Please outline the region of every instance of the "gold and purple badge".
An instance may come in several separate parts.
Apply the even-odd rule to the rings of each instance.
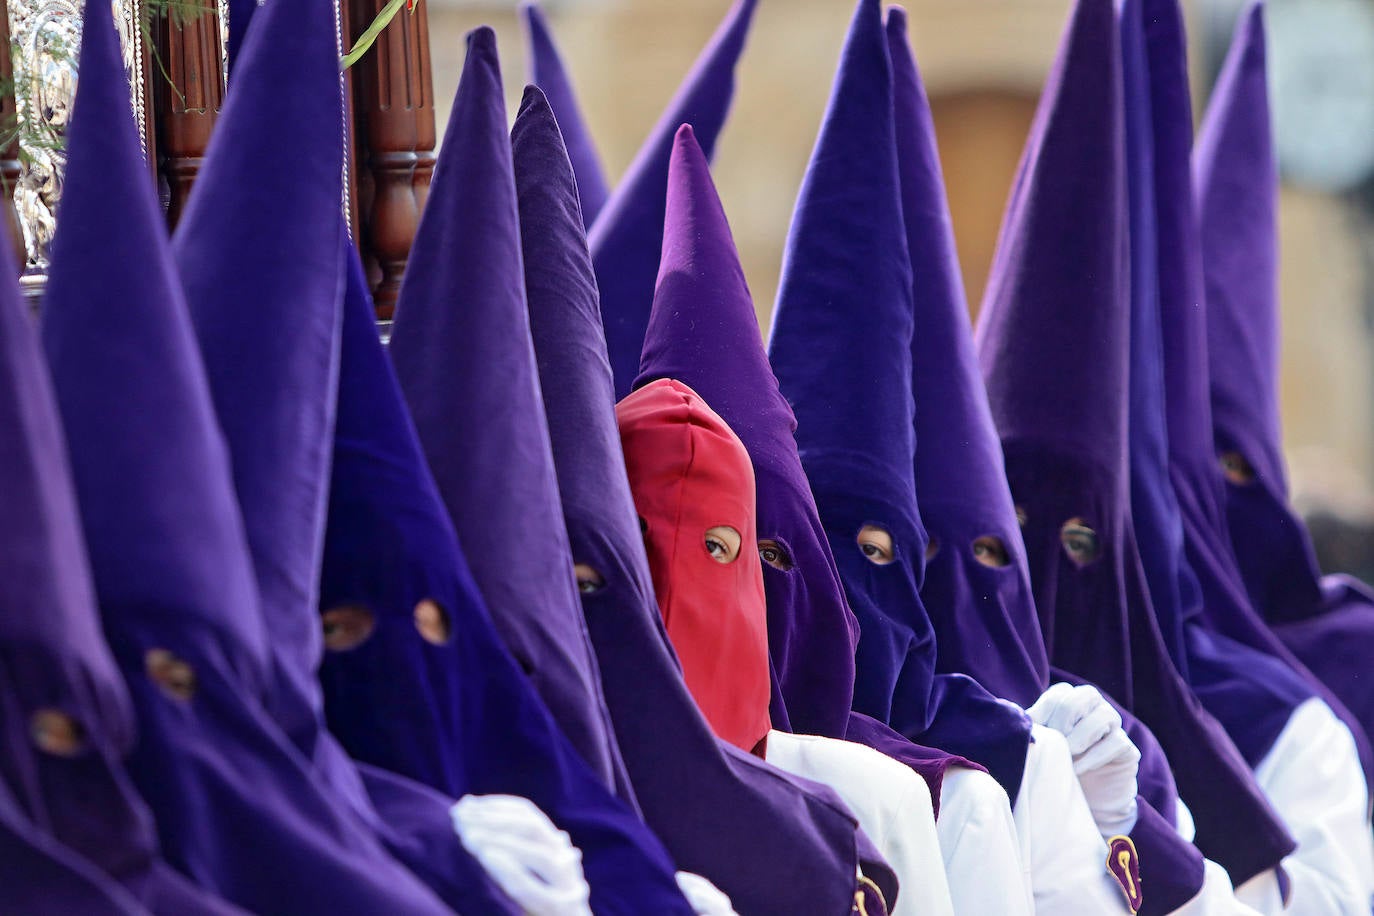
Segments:
[[[1118,835],[1109,839],[1108,846],[1107,868],[1122,889],[1133,915],[1138,912],[1143,903],[1138,854],[1133,842],[1128,836]]]

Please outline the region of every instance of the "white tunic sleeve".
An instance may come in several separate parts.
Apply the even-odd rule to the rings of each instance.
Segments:
[[[942,786],[940,813],[936,826],[955,911],[959,914],[1005,914],[1012,916],[1029,916],[1034,910],[1028,865],[1023,861],[1008,797],[999,784],[985,772],[954,766],[945,775]]]
[[[1099,832],[1073,769],[1072,759],[1065,737],[1053,729],[1034,724],[1022,785],[1013,812],[1023,858],[1029,863],[1036,916],[1100,916],[1113,913],[1127,914],[1131,912],[1124,892],[1106,868],[1107,846]]]
[[[1374,842],[1368,814],[1369,796],[1351,733],[1322,700],[1316,697],[1299,705],[1254,775],[1299,846],[1282,864],[1289,882],[1288,904],[1284,909],[1276,875],[1270,871],[1237,888],[1236,895],[1262,913],[1317,914],[1336,916],[1367,916],[1371,910],[1371,897],[1374,893]]]
[[[899,883],[898,898],[890,910],[892,916],[951,916],[955,913],[975,912],[955,909],[945,875],[930,793],[925,781],[911,768],[871,748],[853,742],[808,735],[795,735],[774,730],[768,734],[766,761],[783,770],[828,785],[846,803],[864,831],[895,872]]]

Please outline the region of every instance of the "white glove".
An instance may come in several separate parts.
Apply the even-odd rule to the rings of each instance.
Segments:
[[[693,873],[678,871],[675,876],[679,888],[692,907],[697,916],[738,916],[733,907],[729,897],[712,884],[708,879]]]
[[[1137,822],[1137,778],[1140,753],[1123,729],[1120,714],[1091,686],[1074,686],[1060,682],[1052,685],[1027,712],[1034,722],[1062,733],[1066,738],[1073,760],[1074,768],[1100,833],[1106,838],[1128,834]]]
[[[463,845],[481,864],[498,886],[530,916],[592,916],[589,902],[590,890],[583,872],[581,851],[573,845],[568,834],[558,829],[537,806],[525,798],[505,795],[469,796],[457,800],[450,812],[454,827]]]

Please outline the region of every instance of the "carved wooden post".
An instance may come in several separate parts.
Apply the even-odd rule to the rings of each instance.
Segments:
[[[26,260],[26,247],[14,203],[14,190],[21,173],[18,136],[18,117],[11,52],[8,6],[6,0],[0,0],[0,83],[4,84],[0,96],[0,130],[9,135],[9,142],[0,148],[0,180],[3,184],[2,216],[14,251],[18,271],[22,273]]]
[[[358,135],[360,209],[364,243],[380,268],[380,280],[373,291],[379,318],[391,317],[434,165],[435,125],[427,17],[424,1],[420,0],[412,12],[401,11],[354,68],[355,128]],[[349,44],[376,18],[386,0],[351,0]]]
[[[202,0],[203,7],[175,22],[168,10],[162,12],[157,23],[157,45],[165,73],[154,67],[155,95],[155,121],[162,168],[171,191],[167,217],[170,228],[176,226],[202,162],[223,98],[220,28],[217,4],[210,0]]]

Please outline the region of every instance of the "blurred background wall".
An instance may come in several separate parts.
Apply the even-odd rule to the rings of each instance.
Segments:
[[[1374,0],[1269,0],[1270,56],[1284,186],[1281,203],[1282,297],[1284,310],[1283,395],[1286,443],[1296,494],[1313,517],[1326,564],[1374,572],[1374,260]],[[1069,0],[908,0],[912,40],[932,100],[971,310],[977,310],[1009,186],[1040,89],[1064,23]],[[762,0],[739,73],[735,107],[720,144],[714,170],[764,328],[772,306],[783,245],[797,188],[813,143],[852,6],[850,0]],[[729,4],[728,0],[543,0],[610,178],[618,178]],[[502,0],[428,0],[440,136],[462,62],[465,30],[486,23],[497,29],[512,116],[525,78],[524,45],[513,2]],[[1243,3],[1236,0],[1184,0],[1190,21],[1196,112],[1199,117]]]

